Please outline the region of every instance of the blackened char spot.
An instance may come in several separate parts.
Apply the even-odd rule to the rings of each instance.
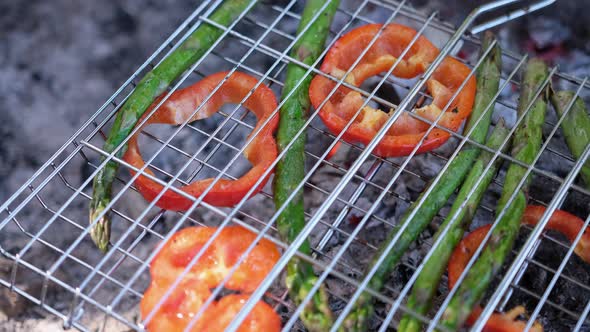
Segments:
[[[300,46],[297,52],[297,58],[302,61],[304,60],[311,55],[311,51],[306,47],[304,46]]]

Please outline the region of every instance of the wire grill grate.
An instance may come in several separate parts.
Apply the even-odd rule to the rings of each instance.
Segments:
[[[284,248],[283,263],[295,254],[312,263],[318,274],[326,277],[334,308],[338,315],[359,288],[363,290],[362,270],[384,236],[394,225],[399,215],[418,195],[452,156],[458,144],[478,144],[455,132],[451,141],[435,152],[403,158],[384,159],[368,153],[364,147],[342,141],[343,150],[331,160],[325,160],[326,153],[336,142],[337,137],[327,131],[312,112],[306,154],[309,172],[305,183],[306,213],[313,246],[313,257],[304,256],[279,240],[273,222],[276,217],[270,184],[258,195],[232,208],[218,208],[199,201],[194,211],[187,213],[164,211],[144,202],[133,186],[127,171],[120,171],[114,190],[112,250],[105,256],[99,254],[90,241],[86,211],[90,197],[92,176],[103,164],[98,162],[100,156],[111,157],[127,169],[129,165],[101,149],[114,115],[146,71],[152,68],[189,33],[200,24],[215,24],[206,17],[220,1],[205,1],[141,67],[19,191],[1,207],[0,231],[26,238],[26,242],[6,236],[0,244],[1,253],[11,262],[6,278],[0,276],[0,283],[63,319],[66,326],[86,330],[99,328],[110,330],[115,321],[134,329],[142,329],[136,309],[149,280],[148,263],[158,242],[169,237],[172,231],[188,225],[222,225],[236,223],[255,231]],[[171,128],[152,126],[143,131],[144,159],[155,156],[149,167],[164,184],[172,178],[174,185],[186,184],[194,179],[221,175],[230,178],[240,175],[247,165],[240,153],[255,121],[240,107],[229,107],[208,120]],[[293,0],[282,6],[261,3],[227,29],[219,42],[175,87],[187,85],[217,71],[239,70],[258,78],[279,96],[287,62],[297,62],[288,56],[290,46],[297,37],[293,32],[299,21],[302,2]],[[541,318],[547,312],[555,312],[579,327],[589,325],[590,291],[589,269],[564,254],[572,246],[549,233],[540,235],[534,244],[517,246],[513,254],[528,253],[518,269],[523,272],[498,289],[503,300],[491,308],[508,309],[524,299],[533,309],[539,304]],[[536,204],[573,209],[586,219],[590,192],[568,181],[568,175],[578,163],[572,158],[556,128],[559,119],[549,117],[544,128],[544,148],[537,163],[528,167],[542,190],[531,190],[530,200]],[[433,15],[425,17],[404,2],[365,0],[360,3],[343,0],[332,26],[330,44],[344,32],[359,25],[390,20],[414,27],[442,47],[453,37],[456,29]],[[403,303],[411,277],[432,244],[432,234],[445,213],[445,209],[419,241],[419,249],[413,249],[383,292],[375,293],[379,303],[374,325],[394,326],[400,312],[407,311]],[[404,102],[409,106],[428,101],[431,96],[416,87],[417,82],[382,74],[372,86],[355,89],[375,103],[396,109]],[[503,91],[498,97],[496,113],[511,114],[516,106],[514,88],[518,90],[522,56],[504,52]],[[298,309],[289,300],[282,286],[282,276],[278,271],[251,297],[262,296],[283,316],[285,329],[296,323],[293,315]],[[532,272],[559,278],[559,287],[570,287],[581,295],[574,302],[552,293],[544,297],[546,286],[523,281]],[[493,211],[503,180],[501,171],[489,188],[478,214],[478,221],[494,221]],[[555,71],[552,83],[564,88],[577,89],[582,97],[589,97],[590,87],[587,82]],[[479,49],[478,39],[461,32],[452,51]],[[544,247],[558,249],[561,259],[549,261],[542,256]],[[415,92],[416,98],[391,101],[393,94],[402,96]],[[34,291],[21,282],[26,279],[41,286]],[[558,267],[562,260],[579,267],[575,269]],[[365,217],[364,228],[356,228],[354,221]],[[473,67],[479,59],[472,57],[464,61]],[[497,152],[497,157],[514,162],[510,156]],[[311,72],[322,75],[316,68],[302,65]],[[390,86],[389,95],[379,87]],[[427,324],[436,317],[422,317]],[[441,288],[440,302],[447,290]],[[100,312],[104,320],[95,320]]]

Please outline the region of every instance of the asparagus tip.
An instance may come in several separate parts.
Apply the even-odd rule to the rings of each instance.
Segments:
[[[372,316],[373,309],[372,305],[366,305],[364,306],[357,307],[357,309],[351,312],[345,320],[343,324],[344,329],[342,330],[349,331],[366,331],[367,329],[368,318]]]
[[[325,316],[325,313],[321,314],[317,314],[310,311],[308,314],[305,310],[301,313],[301,318],[304,324],[309,331],[325,331],[329,330],[332,324],[332,320]]]
[[[486,31],[484,36],[482,45],[481,50],[481,54],[483,55],[485,51],[492,43],[496,43],[493,49],[489,55],[488,54],[489,59],[487,61],[495,66],[497,71],[501,71],[502,63],[502,53],[496,37],[494,33],[490,31]]]
[[[99,249],[103,252],[107,252],[109,243],[110,235],[110,221],[105,213],[103,216],[99,218],[97,222],[92,227],[90,234],[93,241]],[[89,219],[92,226],[93,221],[97,219],[99,215],[103,212],[104,208],[100,207],[98,208],[90,210],[90,217]]]
[[[332,312],[328,304],[329,302],[328,296],[323,285],[314,295],[311,301],[308,302],[305,309],[301,312],[300,318],[308,330],[313,331],[325,331],[329,330],[333,322]],[[305,284],[305,286],[300,289],[300,297],[304,299],[307,295],[309,290],[318,279],[314,277],[308,280]]]

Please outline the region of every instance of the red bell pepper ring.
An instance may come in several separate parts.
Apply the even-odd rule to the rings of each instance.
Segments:
[[[228,274],[239,258],[256,239],[256,234],[238,226],[228,226],[223,228],[208,248],[183,278],[179,284],[157,310],[146,326],[148,331],[183,331],[211,294],[211,289],[219,285]],[[188,227],[174,234],[155,257],[150,266],[151,284],[144,294],[140,306],[141,316],[145,319],[203,246],[215,232],[215,228],[201,227]],[[267,239],[260,240],[233,274],[225,285],[227,289],[245,293],[249,293],[255,290],[279,259],[279,253],[275,245]],[[190,331],[223,331],[229,324],[249,297],[244,294],[232,294],[210,303]],[[281,320],[271,307],[263,301],[259,301],[238,330],[244,332],[281,331]]]
[[[399,24],[389,24],[357,65],[343,80],[350,84],[358,87],[369,77],[388,71],[417,34],[415,30]],[[341,133],[357,111],[361,108],[363,101],[361,94],[341,85],[324,105],[320,106],[336,85],[335,81],[317,74],[310,85],[309,94],[312,105],[319,110],[319,116],[327,127],[335,134]],[[415,113],[434,122],[453,95],[467,78],[471,71],[466,65],[452,58],[446,57],[427,82],[427,89],[433,97],[433,102],[429,105],[416,109]],[[352,30],[340,38],[328,52],[320,69],[324,72],[341,79],[383,25],[377,24],[369,24]],[[410,154],[428,129],[430,125],[403,112],[374,150],[375,154],[384,157],[404,156]],[[420,35],[393,71],[393,75],[402,78],[412,78],[422,74],[440,52],[427,38]],[[389,114],[365,105],[357,118],[345,132],[342,138],[351,143],[368,144],[388,119]],[[471,114],[476,87],[475,79],[472,75],[437,124],[454,131],[458,130],[463,120]],[[418,149],[417,153],[427,152],[438,147],[448,140],[450,134],[442,129],[434,128]]]
[[[572,244],[584,226],[584,221],[576,216],[564,211],[559,210],[555,210],[548,223],[547,228],[561,233],[566,236]],[[590,228],[586,228],[574,250],[575,253],[583,260],[588,263],[590,263]],[[525,210],[522,221],[524,223],[532,226],[536,225],[541,218],[546,209],[544,206],[539,206],[529,205]]]
[[[176,125],[180,125],[188,119],[190,122],[206,118],[217,112],[221,106],[227,103],[239,103],[257,84],[257,79],[241,72],[234,72],[202,107],[198,112],[192,114],[203,102],[206,98],[226,76],[228,72],[220,72],[207,77],[200,81],[186,88],[174,92],[147,121],[145,125],[157,123]],[[276,143],[273,134],[278,124],[278,115],[275,115],[260,131],[244,151],[245,157],[252,163],[253,167],[241,177],[235,180],[219,179],[205,196],[203,200],[208,203],[217,206],[232,206],[238,203],[263,175],[278,155]],[[244,107],[256,115],[258,122],[253,132],[259,129],[272,114],[277,106],[274,94],[267,86],[260,84],[244,103]],[[166,190],[156,204],[160,208],[179,211],[187,210],[193,202],[185,197],[171,190]],[[151,201],[163,190],[163,186],[142,175],[135,180],[135,185],[144,198]],[[139,169],[145,165],[139,150],[136,134],[130,138],[127,151],[124,156],[124,160]],[[194,197],[199,197],[214,180],[210,178],[197,181],[179,188]],[[140,123],[163,98],[159,97],[141,119]],[[256,189],[254,194],[260,191],[268,179],[268,175]],[[146,169],[147,173],[153,175],[152,170]],[[130,170],[133,177],[135,171]]]
[[[448,276],[449,290],[453,287],[471,258],[491,228],[491,225],[485,225],[471,232],[462,240],[454,251],[448,265]],[[525,330],[526,322],[516,320],[517,317],[524,314],[525,310],[521,305],[504,314],[496,313],[492,314],[486,323],[484,331],[493,332],[513,332]],[[562,210],[555,210],[546,227],[548,229],[557,231],[564,234],[572,243],[583,227],[585,222],[575,216]],[[541,218],[546,208],[542,206],[527,206],[523,215],[522,223],[533,226],[537,224]],[[590,263],[590,229],[587,228],[575,249],[575,253],[586,262]],[[476,306],[468,319],[466,323],[470,325],[474,324],[482,311],[481,306]],[[531,329],[533,331],[542,331],[543,327],[536,322]]]

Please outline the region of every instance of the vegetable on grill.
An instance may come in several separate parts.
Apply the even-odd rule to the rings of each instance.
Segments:
[[[256,238],[256,234],[237,226],[226,226],[221,231],[203,255],[184,277],[188,279],[197,279],[202,284],[208,287],[215,287],[224,279],[231,268]],[[160,284],[171,283],[180,275],[193,258],[213,235],[216,229],[208,227],[189,227],[175,233],[157,254],[150,266],[152,280]],[[245,292],[253,292],[267,275],[280,256],[274,244],[265,239],[260,241],[229,279],[225,287],[233,290]]]
[[[427,196],[423,197],[424,193],[414,202],[401,218],[399,225],[407,225],[390,252],[386,254],[385,259],[380,265],[370,282],[369,287],[377,291],[381,289],[385,281],[408,248],[431,221],[439,210],[443,207],[455,190],[463,181],[481,150],[475,146],[466,145],[451,163]],[[487,135],[493,109],[493,104],[488,108],[498,90],[501,65],[501,51],[495,47],[477,70],[477,92],[472,113],[465,127],[466,133],[473,129],[469,139],[482,144]],[[367,323],[373,312],[372,296],[366,291],[358,299],[353,309],[344,322],[345,329],[352,331],[365,331]],[[369,269],[376,264],[377,257],[382,255],[388,243],[392,242],[399,228],[395,228],[380,247]],[[493,35],[487,33],[481,48],[486,50],[492,42]],[[414,210],[416,210],[414,216],[410,217]],[[423,204],[418,203],[424,198]]]
[[[209,290],[197,281],[188,280],[179,284],[153,317],[147,324],[146,330],[150,332],[179,332],[184,331],[191,321],[193,315],[195,315],[211,294]],[[248,295],[237,295],[233,294],[224,297],[220,300],[211,302],[190,330],[191,332],[222,331],[228,326],[248,299]],[[242,332],[281,331],[281,319],[266,302],[259,301],[246,318],[238,330]],[[141,303],[141,315],[145,318],[165,294],[168,288],[153,282],[145,293]]]
[[[244,107],[256,115],[258,122],[252,133],[260,130],[244,151],[245,156],[253,166],[246,174],[236,180],[224,179],[219,179],[207,193],[202,200],[208,203],[218,206],[232,206],[240,201],[264,174],[266,170],[270,167],[277,156],[277,148],[273,135],[278,123],[278,117],[272,115],[277,106],[273,91],[261,83],[244,103]],[[238,103],[255,87],[258,82],[256,78],[240,72],[234,72],[223,82],[228,72],[221,72],[209,76],[194,84],[184,89],[175,91],[147,121],[145,125],[156,123],[178,125],[187,121],[191,122],[209,117],[217,112],[221,106],[227,103]],[[155,204],[161,208],[171,210],[184,211],[192,205],[193,201],[173,191],[168,188]],[[150,201],[156,198],[158,194],[164,190],[164,186],[141,174],[135,181],[136,187],[146,200]],[[145,165],[138,147],[139,130],[135,135],[130,138],[127,151],[123,159],[134,167],[140,168]],[[179,189],[195,197],[199,197],[210,185],[214,178],[196,181]],[[203,104],[204,99],[223,81],[221,87]],[[257,187],[256,192],[262,189],[268,177]],[[153,175],[152,170],[146,169],[145,172]],[[130,169],[131,176],[135,175],[135,171]],[[199,111],[193,114],[198,107],[202,107]],[[263,123],[273,116],[267,124]],[[158,100],[152,105],[157,105]]]
[[[251,244],[255,241],[257,235],[239,226],[225,226],[204,253],[192,267],[160,307],[156,307],[163,296],[187,267],[191,261],[213,235],[216,229],[205,227],[188,227],[174,234],[155,257],[150,266],[151,282],[140,303],[141,314],[144,320],[155,309],[155,313],[146,325],[147,331],[183,331],[211,294],[211,289],[219,285]],[[263,238],[254,248],[231,276],[225,287],[242,294],[232,294],[210,303],[190,331],[222,331],[229,325],[248,298],[248,294],[256,289],[278,260],[280,256],[275,244]],[[238,331],[250,332],[269,331],[281,331],[281,321],[279,317],[267,303],[259,301],[242,324]]]
[[[358,87],[370,77],[389,70],[416,36],[417,32],[409,27],[397,24],[386,25],[381,34],[360,61],[344,79],[345,82]],[[321,108],[319,107],[326,99],[337,83],[322,75],[317,75],[310,84],[309,95],[313,106],[319,110],[319,116],[327,127],[335,134],[340,134],[365,102],[360,93],[342,85],[337,90]],[[449,100],[471,72],[469,68],[458,60],[448,57],[439,66],[427,83],[427,89],[433,97],[433,102],[429,105],[416,109],[415,113],[431,121],[436,120]],[[340,38],[328,52],[321,66],[322,71],[337,78],[342,78],[381,28],[382,24],[368,24],[352,30]],[[410,154],[425,134],[430,125],[403,112],[375,149],[374,153],[382,157],[404,156]],[[412,78],[422,74],[440,52],[426,37],[420,36],[392,72],[394,76],[402,78]],[[347,142],[368,144],[388,119],[389,114],[369,106],[364,106],[359,114],[342,136]],[[468,117],[472,110],[476,86],[475,78],[471,77],[442,117],[438,124],[454,131],[458,130],[464,119]],[[448,140],[450,134],[443,129],[434,128],[418,149],[418,153],[426,152],[438,147]]]
[[[584,221],[581,219],[567,212],[559,210],[555,210],[551,216],[547,225],[546,228],[557,231],[566,236],[571,243],[573,243],[577,236],[584,227]],[[573,251],[583,260],[588,263],[590,263],[590,228],[585,228],[582,236]],[[546,210],[544,206],[528,205],[523,215],[522,222],[527,225],[533,226],[537,224]]]
[[[448,264],[448,286],[450,290],[453,287],[471,258],[479,246],[490,229],[490,224],[479,228],[468,234],[459,244],[453,252]],[[527,323],[516,319],[526,312],[523,306],[518,306],[506,313],[493,313],[485,324],[484,331],[511,332],[523,331]],[[467,325],[472,325],[477,319],[481,313],[482,309],[478,304],[473,310],[467,321]],[[536,323],[530,331],[543,331],[542,325]]]
[[[563,120],[561,125],[565,138],[567,144],[573,156],[577,159],[582,155],[587,145],[590,144],[590,117],[584,101],[578,96]],[[562,117],[571,101],[574,97],[576,93],[569,91],[561,91],[559,92],[552,92],[550,97],[552,104],[556,111],[559,117]],[[580,171],[581,176],[587,188],[590,188],[590,160],[587,160],[585,164]]]
[[[106,153],[112,153],[128,136],[139,119],[158,96],[165,92],[172,82],[176,79],[194,63],[203,56],[206,52],[222,34],[222,30],[205,23],[195,30],[182,44],[141,80],[126,102],[118,112],[116,118],[103,148]],[[93,192],[89,208],[89,218],[91,223],[101,215],[111,200],[112,185],[119,165],[114,161],[109,161],[96,175],[93,181]],[[251,0],[226,0],[221,5],[210,17],[211,20],[225,26],[233,22],[248,6]],[[106,212],[95,224],[90,233],[93,240],[100,250],[107,251],[110,237],[110,219]],[[126,148],[124,145],[115,156],[120,157],[125,153]]]
[[[487,225],[479,228],[468,234],[454,251],[449,262],[448,269],[448,276],[449,290],[453,287],[471,258],[492,226]],[[545,229],[557,231],[565,235],[568,239],[572,243],[584,227],[584,221],[577,217],[564,211],[559,210],[555,210],[551,216]],[[484,330],[495,331],[505,331],[507,332],[524,330],[526,323],[521,321],[517,321],[516,317],[524,313],[524,307],[517,307],[508,312],[503,314],[497,313],[492,314],[486,323]],[[522,220],[523,224],[533,226],[538,223],[546,209],[545,207],[529,205],[525,209]],[[586,262],[590,264],[590,229],[586,228],[579,242],[574,250],[577,255]],[[470,315],[467,321],[467,325],[472,325],[477,319],[482,311],[481,307],[477,306]],[[533,327],[532,331],[542,331],[542,328],[537,322]]]
[[[472,221],[484,193],[491,182],[501,163],[502,159],[498,158],[494,161],[489,169],[484,173],[485,168],[490,164],[493,154],[487,151],[483,151],[474,163],[457,196],[448,214],[434,238],[440,237],[442,231],[448,227],[448,231],[444,236],[439,245],[433,248],[434,252],[427,261],[414,284],[412,292],[407,303],[407,308],[424,316],[430,309],[439,284],[450,256]],[[486,144],[490,148],[496,150],[500,148],[502,143],[509,134],[509,130],[501,119],[492,132]],[[399,325],[399,330],[405,332],[420,331],[422,323],[411,314],[406,313]],[[455,215],[464,203],[464,207],[455,217]],[[508,143],[504,148],[508,150]],[[475,186],[479,178],[481,181]],[[469,195],[473,189],[473,193]]]
[[[518,185],[526,174],[526,168],[513,163],[508,167],[501,197],[498,203],[496,212],[497,216],[505,209],[505,213],[499,220],[484,250],[468,273],[444,311],[442,325],[452,330],[458,329],[465,321],[472,310],[482,298],[493,277],[499,270],[513,246],[520,225],[520,221],[526,205],[526,194],[529,177],[520,189]],[[522,90],[517,110],[520,117],[525,111],[524,118],[514,134],[511,156],[527,165],[532,163],[540,149],[542,137],[542,126],[544,122],[548,96],[548,88],[542,86],[548,75],[546,66],[540,59],[533,59],[528,62],[521,88]],[[506,205],[513,193],[517,194],[511,204]],[[540,88],[544,89],[535,100],[535,95]],[[527,111],[527,106],[533,102],[531,109]]]
[[[305,144],[306,136],[303,132],[293,143],[276,165],[274,183],[274,201],[277,208],[287,205],[276,221],[280,238],[289,244],[295,239],[305,225],[303,194],[300,190],[288,204],[287,200],[297,186],[303,181],[305,174]],[[310,106],[308,90],[313,75],[307,73],[307,69],[291,62],[287,67],[286,77],[282,97],[285,101],[280,111],[280,117],[277,135],[277,144],[281,152],[291,143],[298,132],[305,129],[306,115]],[[330,25],[340,0],[332,0],[303,34],[299,38],[291,53],[292,57],[308,65],[312,65],[320,55],[324,48],[324,44],[329,32]],[[317,281],[311,264],[297,257],[293,257],[287,267],[286,286],[292,299],[298,306],[303,300]],[[301,320],[308,330],[315,331],[322,331],[328,329],[333,319],[328,296],[323,286],[314,295],[301,314]],[[325,4],[325,0],[308,0],[302,16],[297,35],[299,36]],[[310,244],[306,241],[299,249],[304,254],[311,254]]]

